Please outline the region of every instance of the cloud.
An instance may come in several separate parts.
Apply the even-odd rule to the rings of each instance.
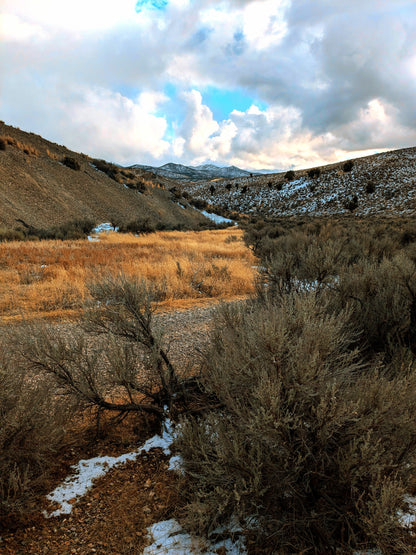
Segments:
[[[209,159],[222,163],[237,161],[245,167],[290,167],[347,157],[349,153],[416,145],[416,6],[413,0],[332,0],[140,0],[137,11],[135,0],[111,2],[76,0],[63,6],[54,0],[3,0],[0,10],[0,35],[6,55],[1,56],[2,87],[0,98],[1,117],[7,122],[41,134],[79,150],[122,162],[166,162],[173,159],[185,161]],[[242,97],[253,99],[253,107],[220,113],[204,90],[235,91]]]

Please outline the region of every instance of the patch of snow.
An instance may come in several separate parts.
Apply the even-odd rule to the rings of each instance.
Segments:
[[[178,472],[182,472],[183,460],[181,456],[179,455],[175,455],[177,456],[172,456],[169,461],[169,465],[168,470],[170,470]]]
[[[218,224],[227,223],[234,223],[234,225],[238,225],[232,220],[213,213],[210,213],[204,210],[199,211],[206,217],[211,220]]]
[[[99,237],[98,236],[102,233],[107,233],[111,231],[113,231],[117,232],[119,228],[115,226],[108,222],[97,225],[92,231],[92,235],[88,235],[88,241],[92,241],[94,242],[99,241]]]
[[[412,528],[416,523],[416,498],[407,495],[405,498],[405,501],[408,505],[408,511],[411,511],[406,513],[400,512],[399,516],[401,524],[406,528]]]
[[[80,460],[78,464],[71,467],[75,470],[73,475],[66,478],[62,485],[58,486],[53,492],[46,496],[53,503],[59,505],[59,508],[49,513],[44,511],[44,516],[48,518],[71,513],[73,505],[77,497],[84,495],[92,486],[95,479],[104,475],[112,468],[120,465],[128,461],[134,460],[142,453],[158,447],[161,448],[166,455],[170,454],[170,447],[174,439],[174,433],[172,424],[168,418],[164,423],[162,436],[156,435],[145,442],[143,446],[133,452],[124,454],[118,457],[111,457],[107,456],[94,458],[86,460]]]
[[[176,520],[171,519],[154,524],[148,528],[149,533],[152,537],[154,542],[143,550],[143,555],[160,555],[164,554],[173,555],[188,555],[192,553],[194,555],[216,555],[219,549],[225,549],[225,553],[232,555],[242,555],[246,553],[243,539],[240,538],[235,541],[228,539],[214,543],[197,537],[193,537],[184,531]]]
[[[108,222],[97,225],[93,230],[93,231],[95,234],[99,234],[105,232],[115,231],[117,232],[119,228],[112,225],[112,224]]]

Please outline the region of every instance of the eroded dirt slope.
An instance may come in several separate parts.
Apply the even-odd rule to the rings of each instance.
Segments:
[[[94,166],[92,159],[85,155],[73,152],[64,147],[48,141],[37,135],[25,132],[0,122],[0,137],[13,139],[16,144],[6,144],[6,150],[0,150],[0,226],[15,228],[22,224],[17,220],[23,220],[27,225],[37,227],[49,227],[78,219],[89,219],[99,223],[108,221],[117,222],[128,222],[137,219],[148,219],[156,222],[161,221],[169,225],[196,225],[206,220],[200,213],[188,206],[184,208],[178,205],[172,195],[168,191],[156,186],[157,182],[146,181],[146,192],[142,192],[128,188],[125,184],[116,182]],[[78,171],[66,166],[61,162],[66,155],[72,158],[81,166]]]

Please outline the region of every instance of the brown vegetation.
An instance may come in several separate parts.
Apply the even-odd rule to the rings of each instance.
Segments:
[[[0,515],[0,525],[6,517],[9,519],[16,514],[33,510],[31,503],[35,494],[42,483],[42,478],[47,474],[53,456],[59,448],[64,434],[64,423],[68,416],[66,403],[57,400],[52,392],[49,380],[34,379],[34,375],[18,365],[11,354],[10,343],[3,342],[0,346]]]
[[[16,138],[9,136],[4,136],[0,138],[1,143],[5,146],[5,145],[9,145],[18,149],[24,152],[25,154],[33,156],[39,156],[40,152],[39,150],[30,144],[20,142]],[[6,150],[6,148],[1,148],[1,150]]]
[[[101,235],[98,242],[78,241],[41,241],[0,243],[0,311],[3,322],[41,316],[54,317],[73,317],[79,314],[86,295],[86,284],[102,275],[116,275],[122,272],[127,276],[143,279],[159,288],[160,305],[166,307],[186,306],[189,299],[191,303],[209,299],[227,299],[251,293],[253,289],[253,282],[255,258],[241,241],[241,231],[227,229],[198,232],[159,232],[139,237],[113,233]],[[230,242],[229,237],[237,239]]]
[[[177,445],[183,457],[187,482],[181,493],[187,505],[181,516],[192,530],[205,534],[237,517],[244,528],[254,524],[255,544],[266,553],[355,551],[377,547],[384,553],[411,553],[415,538],[400,520],[401,511],[407,511],[406,494],[412,493],[416,456],[416,343],[415,339],[416,303],[416,257],[410,228],[400,223],[385,226],[369,221],[335,225],[316,221],[301,225],[295,221],[248,228],[246,239],[262,259],[257,301],[221,308],[202,372],[202,384],[222,408],[202,417],[186,419]]]

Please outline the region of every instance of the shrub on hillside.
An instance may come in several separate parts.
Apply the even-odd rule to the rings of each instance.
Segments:
[[[351,160],[347,160],[343,165],[343,171],[347,173],[352,171],[352,170],[354,166],[354,162]]]
[[[181,198],[182,195],[180,189],[179,190],[176,186],[169,188],[169,192],[172,194],[173,198],[177,200]]]
[[[0,151],[5,151],[7,146],[5,139],[2,137],[0,137]]]
[[[295,176],[295,172],[292,170],[290,170],[285,173],[285,176],[284,176],[287,181],[291,181],[294,180]]]
[[[108,162],[104,160],[94,159],[93,164],[97,170],[101,171],[109,177],[117,182],[123,181],[120,175],[120,168],[114,164]]]
[[[356,333],[351,329],[348,309],[331,316],[325,303],[317,302],[314,294],[290,294],[277,304],[269,300],[258,304],[223,307],[218,315],[211,345],[205,358],[202,384],[221,408],[197,419],[189,419],[183,423],[178,443],[185,474],[183,494],[187,503],[183,515],[188,526],[198,533],[209,532],[235,518],[245,527],[251,523],[256,529],[256,546],[268,553],[328,552],[376,547],[387,553],[407,552],[411,541],[410,532],[401,525],[399,511],[406,508],[404,495],[414,468],[416,449],[415,371],[409,372],[405,377],[388,379],[378,366],[362,367],[359,353],[352,346],[356,340]]]
[[[375,192],[375,188],[376,188],[374,181],[370,180],[366,183],[365,190],[366,194],[371,194]]]
[[[14,229],[12,229],[1,227],[0,230],[0,242],[15,241],[20,241],[25,239],[25,235],[23,231]]]
[[[358,207],[358,197],[357,195],[353,195],[353,196],[347,198],[343,203],[343,207],[348,210],[352,212]]]
[[[143,194],[144,193],[147,191],[147,187],[146,184],[143,179],[140,179],[133,182],[127,184],[128,187],[135,190]]]
[[[49,228],[37,228],[28,225],[23,222],[24,226],[14,230],[0,228],[0,241],[25,240],[51,240],[55,239],[60,240],[73,240],[86,238],[92,231],[96,224],[93,221],[85,219],[87,220],[76,220],[64,223],[60,225]]]
[[[78,161],[74,158],[69,156],[65,156],[62,160],[62,163],[69,168],[75,170],[75,171],[79,171],[81,167]]]
[[[82,239],[87,237],[91,232],[95,226],[95,222],[85,219],[87,220],[76,220],[64,223],[58,226],[55,226],[51,228],[42,229],[30,228],[27,232],[29,235],[38,239],[47,239],[70,240]]]
[[[311,168],[307,173],[308,177],[312,178],[313,179],[320,177],[321,173],[321,172],[320,168]]]
[[[208,207],[208,203],[205,200],[196,198],[193,198],[189,200],[190,204],[199,210],[203,210],[207,208]]]
[[[125,223],[120,223],[119,228],[119,232],[123,233],[144,234],[156,232],[157,222],[149,217],[147,218],[139,219]]]

